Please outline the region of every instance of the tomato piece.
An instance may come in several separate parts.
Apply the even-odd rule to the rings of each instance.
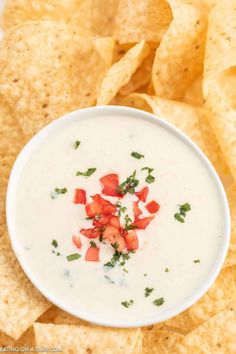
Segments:
[[[94,203],[90,203],[85,206],[85,210],[88,217],[93,218],[97,215],[100,215],[103,211],[103,209],[101,205],[97,203],[93,202]]]
[[[133,210],[134,216],[135,218],[142,214],[142,212],[139,207],[138,204],[138,202],[133,202]]]
[[[145,202],[146,202],[147,196],[149,192],[149,188],[147,186],[145,187],[141,190],[135,193],[135,194],[138,198],[140,201]]]
[[[119,185],[119,178],[117,174],[109,174],[99,179],[103,187],[102,192],[104,194],[109,196],[122,197],[124,196],[122,195],[117,192],[117,188]]]
[[[86,204],[86,193],[84,189],[75,189],[74,197],[73,202],[73,203],[78,204]]]
[[[160,206],[157,202],[153,200],[153,201],[150,202],[145,206],[146,208],[149,212],[150,213],[152,214],[158,212],[158,211],[160,207]]]
[[[97,194],[92,197],[94,202],[101,206],[102,208],[102,214],[107,215],[114,214],[116,212],[116,208],[112,203],[107,200],[103,198],[98,194]]]
[[[112,216],[109,222],[109,225],[114,227],[119,230],[121,226],[120,223],[120,218],[117,216]]]
[[[137,217],[133,223],[132,225],[136,226],[139,229],[145,229],[149,224],[155,216],[151,216],[149,217],[139,218]]]
[[[92,239],[96,238],[100,236],[101,232],[98,228],[94,227],[95,228],[82,229],[81,228],[80,233],[90,239]]]
[[[111,215],[106,215],[102,216],[99,220],[94,219],[93,221],[93,225],[101,228],[102,227],[109,224],[110,221],[112,217]]]
[[[124,238],[120,235],[115,235],[114,234],[113,239],[111,242],[112,245],[116,244],[118,245],[117,250],[119,252],[121,252],[126,246],[126,244]]]
[[[138,249],[139,245],[139,243],[137,235],[135,230],[132,230],[125,233],[124,237],[127,249],[130,251]]]
[[[75,234],[72,238],[72,241],[75,246],[80,249],[82,246],[81,240],[79,236],[75,236]]]
[[[109,239],[112,243],[114,236],[119,235],[120,235],[120,233],[118,229],[116,227],[108,225],[105,229],[103,233],[103,239]]]
[[[86,253],[85,258],[86,261],[99,261],[99,254],[100,248],[98,247],[89,247]]]

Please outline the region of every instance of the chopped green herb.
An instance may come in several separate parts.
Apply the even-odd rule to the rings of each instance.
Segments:
[[[134,302],[132,299],[128,301],[124,301],[120,303],[125,307],[128,308],[134,304]]]
[[[143,157],[145,156],[137,152],[133,152],[132,151],[131,156],[137,159],[145,158]]]
[[[135,170],[132,175],[131,175],[122,183],[117,187],[117,192],[124,195],[128,193],[133,194],[135,193],[135,187],[137,187],[139,183],[139,182],[136,178],[136,170]]]
[[[94,241],[90,241],[91,248],[92,247],[97,248],[97,246],[95,242]]]
[[[146,178],[145,181],[150,184],[154,182],[155,181],[155,177],[149,174]]]
[[[145,297],[151,296],[149,295],[153,292],[154,288],[150,288],[146,287],[145,290]]]
[[[50,251],[57,256],[58,256],[62,255],[60,253],[55,251],[55,250]]]
[[[87,171],[83,172],[79,171],[76,172],[76,176],[81,176],[88,177],[92,175],[96,170],[96,168],[88,168]]]
[[[150,175],[154,170],[154,169],[149,167],[145,167],[141,169],[142,171],[147,170],[148,171],[148,175]]]
[[[84,219],[88,220],[92,220],[94,218],[92,217],[87,217]]]
[[[161,306],[164,302],[164,298],[162,297],[160,298],[159,298],[153,301],[153,304],[157,306]]]
[[[51,244],[53,246],[56,248],[58,247],[58,243],[54,238]]]
[[[194,263],[200,263],[200,261],[201,260],[198,259],[194,260]]]
[[[182,223],[185,223],[185,219],[184,219],[186,215],[186,213],[190,211],[191,209],[191,207],[189,203],[185,203],[181,205],[179,205],[179,212],[174,214],[175,219]]]
[[[115,283],[108,275],[104,275],[105,279],[111,284],[115,284]]]
[[[128,270],[125,268],[123,268],[123,271],[126,273],[128,273]]]
[[[175,219],[182,223],[185,223],[185,221],[183,217],[182,217],[180,213],[175,213],[177,214],[174,214]]]
[[[118,203],[117,201],[116,206],[118,210],[118,216],[120,217],[123,212],[124,214],[127,209],[126,207],[122,207],[122,206],[119,201]]]
[[[144,273],[143,276],[146,277],[147,275],[147,273]]]
[[[126,230],[131,230],[139,228],[138,227],[138,226],[130,224],[131,225],[126,226],[125,229]]]
[[[58,194],[65,194],[67,192],[67,188],[55,188],[55,192]]]
[[[167,268],[165,268],[165,272],[169,272],[169,269]]]
[[[76,253],[73,254],[67,256],[67,258],[68,261],[73,261],[80,258],[82,256],[80,254]]]
[[[79,147],[81,142],[78,140],[76,140],[74,144],[74,148],[77,149],[79,148],[77,147]]]
[[[103,240],[103,236],[101,235],[99,235],[99,242],[102,242]]]
[[[118,249],[115,249],[115,252],[112,257],[110,261],[104,264],[105,267],[115,267],[118,262],[121,265],[119,266],[123,266],[125,265],[125,261],[129,259],[130,257],[129,253],[131,253],[132,252],[127,253],[123,253],[116,250]],[[115,245],[117,244],[112,244],[113,248],[117,247]]]
[[[121,263],[118,265],[123,266],[125,265],[125,261],[121,261],[123,262],[119,262]]]

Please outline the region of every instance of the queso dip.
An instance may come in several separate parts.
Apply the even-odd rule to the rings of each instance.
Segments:
[[[130,115],[98,115],[82,119],[70,120],[63,128],[51,129],[34,148],[20,172],[14,203],[14,225],[18,246],[18,258],[29,271],[30,277],[64,308],[87,319],[92,318],[99,322],[122,324],[148,319],[177,306],[195,293],[213,266],[219,251],[224,227],[221,216],[223,207],[216,183],[207,169],[204,160],[197,155],[193,148],[169,128],[150,120],[143,120]]]

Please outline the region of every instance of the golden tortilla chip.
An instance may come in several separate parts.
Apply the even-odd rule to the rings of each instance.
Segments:
[[[174,18],[167,31],[163,36],[159,47],[157,48],[152,73],[152,77],[155,94],[162,97],[172,99],[178,99],[182,98],[186,89],[195,78],[202,73],[203,69],[204,48],[207,22],[207,18],[205,8],[195,6],[183,0],[168,0],[173,12]]]
[[[205,117],[205,111],[197,107],[194,107],[184,103],[165,99],[144,94],[132,94],[123,98],[120,98],[117,102],[118,104],[125,105],[145,110],[153,113],[159,117],[165,119],[187,134],[206,154],[216,169],[223,181],[231,181],[231,176],[228,167],[224,161],[219,145]]]
[[[100,91],[98,96],[97,105],[103,105],[108,104],[117,93],[121,87],[127,83],[138,68],[147,55],[148,55],[149,51],[148,45],[143,41],[142,41],[133,47],[124,55],[120,61],[112,65],[108,71],[101,85]]]
[[[24,273],[19,265],[11,248],[7,234],[6,234],[0,238],[0,267],[1,271],[0,278],[0,291],[1,295],[0,300],[0,330],[15,339],[18,339],[32,324],[39,316],[51,306],[49,302],[36,290]]]
[[[92,31],[94,35],[105,36],[109,36],[113,35],[114,29],[115,19],[119,2],[119,0],[85,0],[89,2],[90,2],[91,9],[90,10],[90,18]]]
[[[186,103],[196,106],[202,106],[204,103],[202,88],[202,80],[203,80],[202,76],[200,76],[196,78],[187,89],[184,95],[183,100]]]
[[[27,331],[23,333],[21,337],[17,340],[15,340],[10,337],[6,335],[2,332],[0,332],[0,347],[5,347],[5,348],[9,347],[14,348],[31,348],[35,347],[35,342],[34,331],[32,327],[30,327]],[[24,351],[25,350],[20,350],[20,353],[26,354],[24,353],[29,353],[30,352],[26,350]]]
[[[183,338],[181,334],[169,331],[161,330],[159,329],[155,326],[149,326],[151,327],[144,328],[142,329],[143,339],[143,347],[142,354],[174,354],[174,349],[176,341],[177,341]]]
[[[106,67],[109,68],[111,65],[113,61],[114,50],[115,46],[115,42],[114,38],[110,37],[103,37],[105,38],[100,37],[95,39],[95,45],[97,50],[102,58],[104,62]]]
[[[43,20],[52,20],[64,22],[68,22],[71,17],[78,8],[83,1],[84,0],[42,0],[44,1],[38,0],[31,1],[27,0],[6,0],[2,20],[2,25],[5,31],[6,30],[13,26],[23,23],[27,21]]]
[[[231,354],[236,352],[236,343],[235,339],[236,335],[236,304],[234,303],[223,311],[219,313],[198,327],[193,331],[179,341],[175,343],[175,354],[192,353],[197,354],[201,353],[208,354]]]
[[[116,17],[114,35],[117,40],[121,43],[135,43],[144,40],[148,42],[152,42],[159,43],[161,39],[172,19],[172,13],[167,1],[163,0],[139,0],[135,1],[131,0],[120,0]]]
[[[65,354],[86,354],[90,353],[95,354],[141,354],[142,350],[142,344],[141,329],[113,329],[100,327],[76,326],[34,323],[34,328],[37,346],[45,347],[45,343],[49,347],[53,347],[62,348]]]
[[[106,69],[105,63],[97,51],[93,40],[88,38],[83,39],[77,35],[73,28],[61,23],[49,21],[41,21],[37,22],[28,22],[20,26],[14,27],[9,31],[0,45],[0,91],[19,121],[24,133],[30,136],[54,119],[66,113],[81,107],[86,107],[95,103],[100,85]]]
[[[236,294],[236,291],[234,279],[234,275],[235,267],[229,267],[222,270],[215,282],[205,295],[196,303],[188,309],[183,312],[175,317],[167,321],[163,322],[164,328],[170,328],[183,334],[188,333],[207,320],[219,312],[225,309],[232,301]]]
[[[71,325],[87,325],[91,326],[91,324],[78,318],[73,316],[57,307],[53,305],[37,319],[37,322],[42,323],[64,324]]]
[[[230,208],[231,216],[231,237],[229,249],[226,259],[225,264],[225,266],[229,266],[234,265],[236,264],[236,183],[235,183],[227,190],[227,194]]]

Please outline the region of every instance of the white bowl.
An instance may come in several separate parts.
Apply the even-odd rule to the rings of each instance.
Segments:
[[[179,130],[167,122],[153,115],[140,110],[126,107],[116,106],[98,106],[80,110],[67,114],[51,123],[43,129],[28,142],[19,155],[16,160],[11,173],[8,186],[6,205],[7,222],[9,233],[14,252],[25,273],[37,289],[52,303],[75,316],[100,325],[116,327],[128,327],[143,326],[164,321],[180,313],[195,303],[207,291],[214,281],[218,274],[223,264],[229,244],[230,236],[230,213],[227,198],[222,184],[215,170],[207,158],[199,148],[185,135]],[[222,236],[221,245],[216,258],[214,264],[207,275],[202,281],[197,290],[190,297],[183,299],[181,303],[176,307],[156,315],[141,321],[134,320],[126,321],[120,321],[115,318],[112,322],[93,316],[88,316],[84,310],[76,311],[69,307],[64,305],[58,298],[57,294],[53,293],[48,293],[42,284],[33,275],[30,268],[26,263],[23,257],[19,257],[19,242],[17,238],[17,231],[13,221],[15,191],[16,191],[20,174],[24,165],[35,147],[43,144],[48,135],[53,131],[54,133],[76,120],[99,115],[111,115],[109,114],[130,115],[145,121],[147,120],[152,121],[170,131],[187,145],[203,162],[218,190],[223,211],[222,218],[224,225],[224,231]]]

